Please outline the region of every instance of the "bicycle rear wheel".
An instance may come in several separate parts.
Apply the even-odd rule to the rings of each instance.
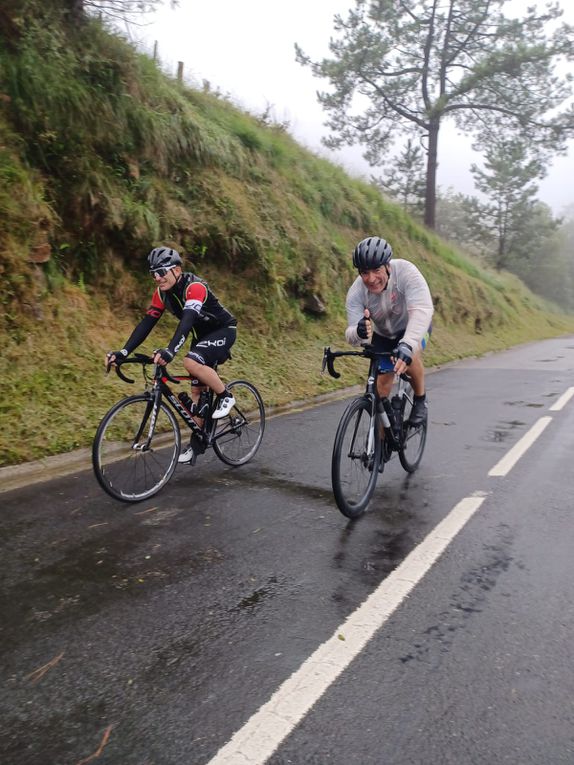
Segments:
[[[381,443],[376,424],[372,428],[371,403],[366,397],[353,399],[343,414],[336,433],[332,458],[332,486],[338,508],[347,518],[356,518],[365,510],[375,489],[381,457]]]
[[[427,421],[413,428],[409,423],[409,418],[412,410],[413,400],[413,395],[412,388],[409,387],[404,397],[403,420],[403,444],[398,453],[400,462],[405,471],[410,472],[414,472],[418,467],[421,461],[426,443],[427,431]]]
[[[104,416],[97,430],[92,447],[92,459],[95,475],[102,488],[113,498],[128,502],[137,502],[153,496],[168,482],[176,467],[180,449],[180,431],[176,420],[170,409],[162,402],[158,410],[151,443],[147,446],[153,403],[149,396],[139,394],[120,401]]]
[[[246,381],[238,380],[229,383],[227,387],[232,393],[235,399],[235,405],[227,416],[216,421],[216,427],[213,443],[213,447],[216,454],[223,462],[231,466],[243,465],[253,457],[259,448],[265,428],[265,408],[261,397],[255,386]]]

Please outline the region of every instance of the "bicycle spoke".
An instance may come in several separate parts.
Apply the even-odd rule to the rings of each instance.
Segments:
[[[335,498],[340,511],[348,517],[353,518],[361,514],[367,506],[376,484],[380,459],[380,440],[376,432],[372,432],[372,424],[369,399],[359,398],[352,401],[343,415],[336,435],[332,461],[332,481]]]
[[[236,402],[228,416],[216,421],[216,427],[213,443],[214,451],[223,462],[232,466],[242,465],[249,461],[255,454],[259,447],[263,436],[265,425],[265,412],[263,402],[256,388],[248,382],[242,381],[235,381],[228,384]]]
[[[403,424],[403,445],[399,452],[399,457],[402,467],[408,472],[414,472],[420,464],[426,443],[427,427],[427,422],[420,425],[413,427],[409,425],[409,419],[412,409],[413,404],[412,395],[412,390],[407,383],[407,391],[405,395],[405,404]]]
[[[114,498],[131,502],[140,501],[156,494],[171,477],[176,466],[180,447],[179,428],[171,411],[162,403],[159,408],[152,436],[149,444],[150,434],[149,427],[152,404],[147,396],[141,395],[128,398],[114,406],[102,420],[95,437],[92,456],[95,474],[101,486]]]

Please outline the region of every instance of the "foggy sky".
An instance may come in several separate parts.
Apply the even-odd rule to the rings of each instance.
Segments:
[[[324,126],[326,115],[317,102],[316,92],[326,87],[327,83],[312,76],[308,67],[303,67],[295,61],[294,42],[298,43],[314,61],[328,55],[328,42],[333,33],[333,18],[336,13],[344,15],[354,4],[353,0],[289,0],[283,3],[269,0],[181,0],[180,8],[173,10],[163,7],[142,26],[129,25],[127,36],[150,53],[156,40],[162,68],[174,75],[179,61],[184,63],[184,77],[188,83],[199,88],[205,80],[244,109],[259,115],[270,106],[275,121],[288,123],[289,132],[303,145],[341,165],[351,174],[369,178],[371,174],[379,175],[381,170],[370,168],[361,156],[362,148],[351,147],[336,153],[330,152],[321,145],[321,138],[329,133]],[[444,192],[448,188],[468,194],[476,194],[469,168],[472,161],[479,162],[481,157],[472,154],[470,138],[458,134],[451,123],[445,122],[440,131],[438,185]],[[548,204],[556,215],[574,201],[571,179],[574,175],[574,140],[567,157],[556,157],[546,178],[540,182],[538,198]],[[574,10],[562,2],[565,20],[574,23]],[[532,4],[529,0],[513,0],[512,7],[516,9]]]

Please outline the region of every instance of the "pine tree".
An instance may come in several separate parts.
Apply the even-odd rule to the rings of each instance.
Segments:
[[[331,148],[358,143],[366,147],[365,156],[372,165],[381,164],[399,135],[416,131],[426,141],[427,151],[424,223],[435,227],[436,183],[439,132],[445,119],[452,119],[462,131],[474,134],[488,132],[525,137],[554,151],[561,148],[574,129],[574,106],[559,110],[571,94],[568,76],[558,77],[556,63],[574,58],[574,44],[570,26],[556,23],[562,14],[558,4],[549,4],[542,12],[530,6],[521,19],[506,17],[501,10],[507,0],[357,0],[346,18],[335,16],[336,38],[330,41],[331,56],[315,63],[296,45],[297,60],[329,83],[332,89],[317,96],[329,116],[327,123],[332,132],[324,143]]]
[[[424,209],[425,185],[424,157],[421,147],[414,144],[413,140],[409,138],[401,154],[396,157],[388,163],[382,176],[372,176],[372,180],[379,188],[388,193],[390,197],[397,201],[406,211],[417,216],[421,216]]]
[[[545,176],[543,155],[531,156],[524,142],[518,140],[509,139],[496,141],[486,152],[484,170],[474,164],[471,167],[476,187],[490,202],[484,203],[474,199],[472,212],[476,227],[482,227],[486,237],[490,236],[495,243],[494,265],[499,269],[506,267],[510,256],[518,257],[525,251],[521,241],[532,242],[548,235],[553,228],[553,224],[546,220],[540,223],[539,230],[532,228],[532,221],[537,203],[536,196],[538,189],[536,180]]]

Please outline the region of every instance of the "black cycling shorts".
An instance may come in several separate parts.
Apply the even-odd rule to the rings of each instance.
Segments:
[[[229,326],[214,331],[206,335],[199,340],[193,342],[186,356],[206,366],[213,367],[215,363],[221,364],[230,356],[230,349],[236,340],[237,330],[236,326]]]

